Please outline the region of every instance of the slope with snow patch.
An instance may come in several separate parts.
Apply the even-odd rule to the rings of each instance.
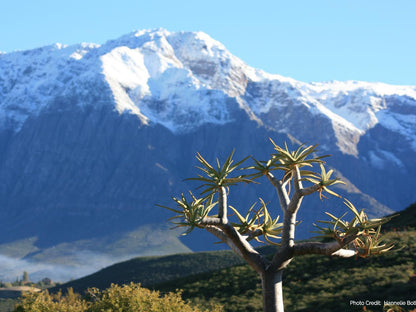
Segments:
[[[378,124],[407,137],[414,149],[416,149],[416,88],[409,86],[393,86],[384,84],[351,81],[307,84],[252,68],[236,57],[230,54],[223,45],[201,32],[183,32],[173,33],[160,29],[135,32],[102,45],[84,44],[71,46],[55,45],[33,50],[0,55],[0,116],[3,125],[14,125],[18,129],[29,115],[37,114],[60,96],[65,97],[77,96],[79,105],[93,101],[92,106],[108,100],[108,93],[112,94],[114,108],[121,113],[126,111],[138,116],[143,124],[159,123],[175,132],[187,132],[205,123],[225,123],[233,120],[226,99],[231,98],[254,119],[285,133],[292,130],[287,120],[296,117],[298,111],[314,115],[318,118],[328,119],[340,150],[357,156],[357,145],[362,135]],[[271,110],[281,111],[270,120],[267,115]],[[95,95],[91,96],[94,88],[98,90]],[[398,97],[396,101],[389,101],[393,97]]]

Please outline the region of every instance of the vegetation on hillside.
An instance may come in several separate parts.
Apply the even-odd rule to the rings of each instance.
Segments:
[[[334,259],[313,255],[298,258],[294,259],[294,266],[288,267],[286,272],[290,279],[284,277],[285,305],[290,311],[304,312],[317,311],[323,312],[342,311],[383,311],[384,301],[415,300],[416,288],[416,231],[392,231],[386,234],[386,238],[395,243],[395,250],[390,253],[371,258],[343,259]],[[218,302],[224,306],[224,310],[228,312],[251,311],[262,311],[262,303],[261,282],[256,273],[246,265],[239,265],[209,274],[202,274],[160,284],[153,287],[163,292],[175,289],[183,289],[183,298],[202,305],[213,302]],[[365,302],[376,302],[380,300],[381,306],[368,306]],[[416,306],[403,306],[403,311],[412,311]],[[364,305],[354,305],[349,301],[364,302]],[[401,311],[397,309],[391,311]]]
[[[51,289],[52,292],[56,292],[60,289],[64,290],[70,287],[74,289],[74,291],[82,293],[88,288],[95,287],[101,289],[109,288],[112,283],[121,285],[132,282],[139,283],[144,286],[148,286],[179,278],[204,272],[216,270],[242,263],[241,259],[230,251],[216,251],[212,252],[204,252],[174,255],[159,257],[141,257],[118,263],[108,267],[88,276],[63,284]]]
[[[16,300],[14,299],[0,299],[0,312],[8,312],[12,311],[16,303]]]
[[[389,222],[384,225],[383,228],[385,231],[392,230],[394,231],[399,230],[415,230],[416,228],[416,203],[414,203],[410,205],[410,206],[403,210],[398,213],[396,217],[392,218]]]

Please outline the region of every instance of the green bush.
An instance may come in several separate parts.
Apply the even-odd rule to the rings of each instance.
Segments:
[[[82,312],[87,311],[88,304],[80,295],[73,292],[70,287],[66,295],[62,295],[62,291],[55,294],[51,294],[46,290],[37,293],[35,292],[28,292],[24,294],[15,308],[14,312],[24,312],[28,311],[33,312]]]
[[[51,294],[46,290],[39,293],[26,293],[21,299],[13,312],[205,312],[197,307],[193,307],[182,300],[180,292],[163,294],[162,296],[158,291],[152,291],[142,287],[138,284],[131,283],[130,285],[126,285],[120,286],[112,284],[111,287],[103,291],[94,288],[88,289],[86,296],[83,298],[69,289],[65,296],[60,291],[56,294]],[[211,306],[209,311],[216,312],[221,312],[222,308],[218,306]]]

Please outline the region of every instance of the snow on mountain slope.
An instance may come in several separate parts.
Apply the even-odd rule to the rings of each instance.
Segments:
[[[308,85],[310,94],[331,111],[345,120],[349,122],[362,134],[373,127],[378,124],[401,134],[411,140],[413,148],[416,150],[416,87],[408,86],[394,86],[381,83],[374,83],[351,81],[345,82],[337,82],[314,84]]]
[[[344,153],[358,155],[357,145],[362,135],[378,124],[406,137],[416,151],[416,87],[352,81],[307,84],[277,75],[272,75],[250,67],[241,60],[229,53],[223,45],[202,32],[183,32],[173,33],[160,29],[139,31],[108,42],[103,45],[83,44],[72,46],[55,45],[33,50],[0,55],[0,119],[2,124],[18,130],[27,117],[38,113],[63,97],[74,97],[79,105],[95,105],[112,104],[119,113],[128,112],[137,115],[143,124],[160,123],[174,132],[188,132],[205,123],[226,123],[233,120],[230,104],[234,101],[254,119],[280,131],[293,132],[293,119],[298,120],[299,114],[307,119],[316,118],[328,124],[336,139],[338,148]]]
[[[98,45],[85,43],[68,47],[58,44],[32,50],[11,53],[0,55],[0,126],[12,127],[18,130],[26,119],[32,115],[36,115],[53,103],[57,97],[72,97],[78,94],[83,94],[87,97],[95,94],[94,89],[90,90],[92,82],[97,79],[97,73],[101,65],[93,58],[85,60],[85,56],[99,47]]]

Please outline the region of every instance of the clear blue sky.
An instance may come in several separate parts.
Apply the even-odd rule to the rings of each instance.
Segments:
[[[58,42],[68,45],[83,42],[101,43],[139,29],[164,28],[170,31],[203,31],[224,44],[228,50],[251,66],[306,82],[337,80],[379,81],[393,84],[416,85],[416,0],[263,0],[227,0],[194,1],[180,0],[72,0],[68,1],[52,0],[3,0],[0,6],[0,51],[7,52],[34,48]]]

